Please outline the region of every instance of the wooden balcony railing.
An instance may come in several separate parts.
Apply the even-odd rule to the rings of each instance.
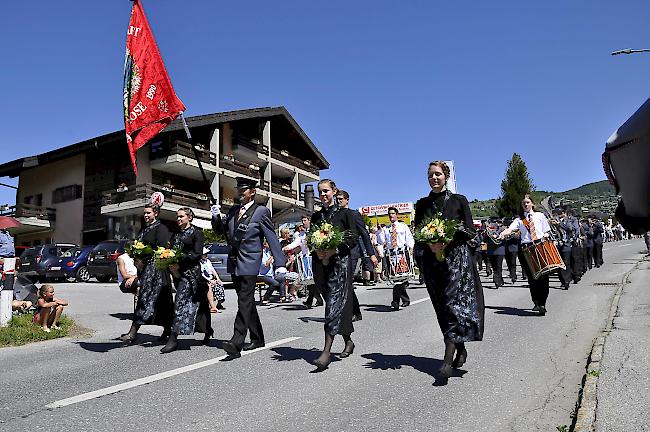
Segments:
[[[153,192],[162,192],[165,197],[165,202],[182,206],[206,210],[210,209],[209,197],[203,193],[194,193],[176,189],[170,190],[159,185],[148,183],[143,184],[127,186],[127,190],[118,192],[117,189],[103,192],[103,197],[102,204],[105,205],[117,204],[130,201],[139,200],[147,200]]]
[[[233,147],[241,147],[261,153],[267,155],[269,150],[267,146],[259,142],[259,140],[253,139],[240,134],[235,134],[233,137]]]
[[[287,197],[294,199],[297,199],[297,195],[296,190],[292,189],[289,185],[280,183],[272,182],[271,185],[271,192]]]
[[[170,144],[164,144],[152,145],[151,150],[151,160],[162,158],[165,158],[172,155],[178,155],[192,159],[196,159],[192,146],[188,143],[177,140]],[[204,148],[200,148],[198,152],[200,156],[199,158],[202,163],[216,165],[216,154],[207,150]]]
[[[261,172],[262,168],[258,165],[246,163],[238,160],[231,155],[221,155],[220,160],[220,167],[242,174],[256,178],[261,178]]]
[[[290,154],[284,150],[279,150],[271,149],[271,156],[275,159],[283,161],[287,163],[298,168],[305,170],[314,174],[318,174],[319,172],[318,168],[307,161],[298,158]]]
[[[17,217],[34,218],[53,221],[56,220],[56,209],[52,208],[27,204],[18,204],[20,205],[8,206],[0,209],[0,216],[6,216]]]

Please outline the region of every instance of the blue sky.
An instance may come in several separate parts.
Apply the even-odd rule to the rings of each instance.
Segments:
[[[332,165],[322,173],[350,192],[352,206],[414,200],[427,193],[426,166],[431,159],[454,159],[459,190],[470,199],[496,198],[511,153],[520,152],[538,189],[561,191],[604,178],[599,158],[607,138],[646,99],[650,54],[610,56],[616,48],[650,48],[649,1],[444,2],[440,1],[241,1],[237,2],[144,0],[143,4],[178,95],[187,107],[186,116],[263,106],[285,105]],[[122,85],[125,38],[131,4],[128,0],[94,1],[35,1],[3,4],[4,21],[0,31],[5,49],[0,73],[2,93],[0,105],[2,162],[47,151],[123,128]],[[0,186],[0,203],[14,201],[14,191]],[[15,183],[15,179],[0,178],[0,182]]]

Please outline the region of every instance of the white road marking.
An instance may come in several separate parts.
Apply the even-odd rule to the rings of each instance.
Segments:
[[[431,300],[430,299],[429,297],[426,297],[412,302],[409,304],[413,305],[427,301]]]
[[[219,357],[178,368],[156,374],[109,387],[85,393],[75,396],[53,402],[44,407],[51,410],[97,398],[161,380],[181,374],[216,364],[229,356],[227,354]],[[291,342],[300,339],[300,337],[290,337],[267,344],[263,347],[248,351],[241,351],[241,357]]]

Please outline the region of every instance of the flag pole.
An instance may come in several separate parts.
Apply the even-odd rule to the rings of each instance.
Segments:
[[[185,132],[189,143],[192,149],[199,168],[200,172],[205,183],[206,184],[211,204],[217,204],[216,200],[212,194],[211,185],[206,175],[201,162],[200,157],[198,150],[192,141],[192,137],[191,135],[184,116],[181,110],[180,115]]]

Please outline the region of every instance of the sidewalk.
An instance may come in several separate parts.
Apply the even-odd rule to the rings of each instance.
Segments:
[[[611,332],[606,336],[597,387],[596,431],[650,431],[650,261],[647,257],[629,276],[629,283],[623,287]]]

